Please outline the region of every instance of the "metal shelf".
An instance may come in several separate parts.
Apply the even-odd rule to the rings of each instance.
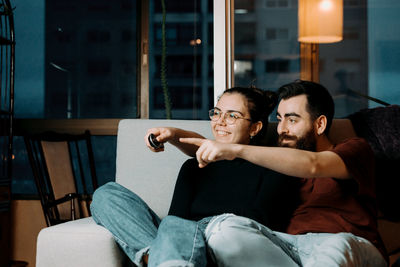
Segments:
[[[16,43],[8,39],[1,36],[0,37],[0,45],[13,45]]]
[[[2,249],[0,252],[0,266],[9,266],[10,258],[10,231],[9,231],[11,220],[10,206],[11,200],[12,159],[13,147],[13,129],[14,99],[14,74],[15,54],[14,25],[13,10],[11,6],[10,0],[0,0],[0,46],[2,51],[0,54],[0,66],[1,70],[0,81],[0,143],[0,171],[0,229],[2,229],[0,233],[0,246]]]

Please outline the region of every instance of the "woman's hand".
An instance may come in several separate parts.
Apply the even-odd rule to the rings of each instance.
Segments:
[[[222,160],[232,160],[236,158],[237,144],[231,144],[223,143],[207,139],[195,138],[180,138],[179,141],[183,143],[195,145],[199,147],[196,153],[196,158],[199,163],[199,167],[201,168],[205,167],[208,163],[217,161]]]
[[[164,146],[163,146],[159,148],[155,148],[150,144],[148,139],[150,134],[153,134],[158,142],[163,144],[169,141],[174,140],[176,133],[176,128],[168,127],[156,127],[158,128],[154,128],[148,129],[146,134],[144,138],[145,139],[145,143],[150,150],[154,152],[159,152],[164,151]]]

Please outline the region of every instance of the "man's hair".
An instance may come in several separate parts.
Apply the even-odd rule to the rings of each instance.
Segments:
[[[334,114],[334,102],[332,96],[326,88],[320,84],[309,81],[297,80],[293,82],[285,85],[284,85],[278,89],[279,100],[286,100],[293,97],[300,95],[306,95],[307,99],[307,109],[313,121],[317,119],[320,115],[325,115],[327,119],[326,133],[328,133],[331,126]]]

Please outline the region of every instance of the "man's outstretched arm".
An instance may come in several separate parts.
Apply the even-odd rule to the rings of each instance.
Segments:
[[[339,179],[347,179],[351,178],[345,164],[339,155],[331,151],[314,152],[291,148],[279,147],[268,147],[234,144],[227,144],[201,138],[182,138],[180,141],[185,143],[199,146],[196,155],[200,167],[205,167],[208,163],[220,160],[231,160],[235,158],[241,158],[256,164],[287,175],[303,178],[332,177]]]

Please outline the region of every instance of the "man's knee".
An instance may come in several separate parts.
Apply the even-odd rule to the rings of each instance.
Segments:
[[[358,237],[357,237],[350,233],[336,233],[338,234],[333,234],[322,243],[321,246],[322,248],[326,247],[326,249],[330,250],[334,250],[340,253],[345,254],[352,250],[355,246],[359,245]]]
[[[249,232],[256,232],[260,233],[260,229],[256,223],[250,219],[243,217],[232,215],[222,215],[215,218],[207,227],[205,233],[208,245],[210,249],[216,253],[220,252],[224,254],[224,257],[237,257],[243,249],[245,245]]]
[[[260,232],[261,230],[258,224],[254,221],[250,219],[243,217],[230,214],[225,214],[216,217],[210,222],[205,231],[207,238],[215,237],[234,238],[238,235],[242,235],[244,230],[246,232]]]
[[[293,259],[283,250],[279,243],[274,243],[273,239],[279,239],[272,231],[253,220],[244,217],[231,215],[221,215],[211,221],[206,230],[206,237],[209,251],[214,261],[223,266],[297,266]]]
[[[326,266],[384,266],[383,258],[375,247],[368,241],[362,238],[356,236],[350,233],[337,233],[330,236],[314,248],[312,255],[305,266],[321,266],[322,264]]]

